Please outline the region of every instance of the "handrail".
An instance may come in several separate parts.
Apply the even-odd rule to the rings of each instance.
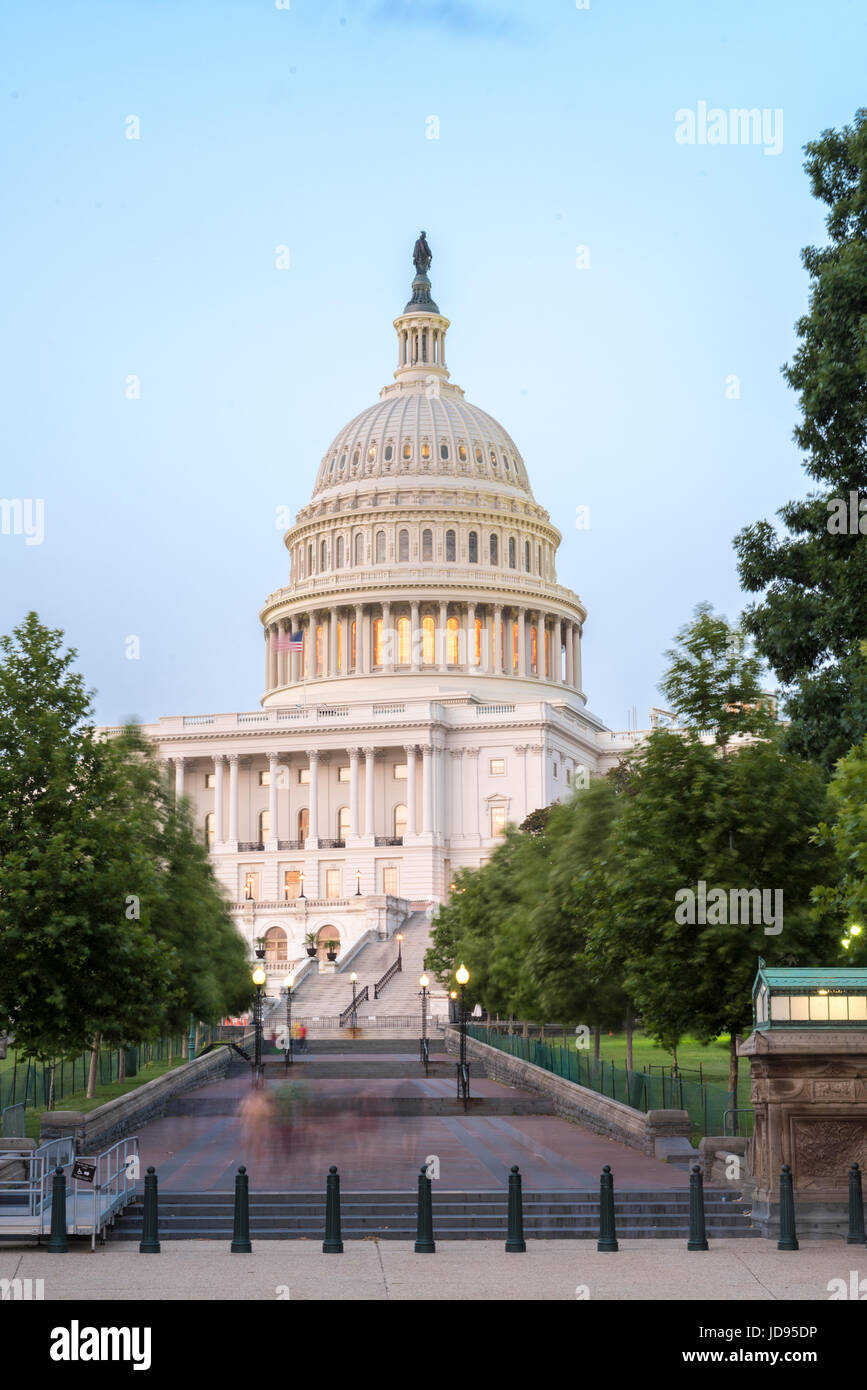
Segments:
[[[339,1017],[339,1026],[344,1027],[360,1004],[368,1002],[369,998],[369,988],[366,984],[350,1003],[341,1013]]]
[[[388,984],[397,972],[402,970],[402,962],[400,954],[388,968],[380,979],[374,984],[374,999],[378,999],[380,991]]]

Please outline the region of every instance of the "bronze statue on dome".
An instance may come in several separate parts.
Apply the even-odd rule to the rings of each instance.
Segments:
[[[426,275],[432,260],[432,253],[426,239],[426,234],[423,229],[415,243],[412,258],[417,274]]]

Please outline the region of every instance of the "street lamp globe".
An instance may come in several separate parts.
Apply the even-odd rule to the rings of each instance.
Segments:
[[[456,972],[455,977],[458,983],[463,986],[467,984],[470,977],[469,972],[463,963],[462,963]]]
[[[422,974],[419,981],[421,988],[427,989],[429,985],[429,978],[426,974]]]
[[[265,984],[267,977],[266,972],[261,964],[257,964],[252,973],[252,981],[258,988]]]

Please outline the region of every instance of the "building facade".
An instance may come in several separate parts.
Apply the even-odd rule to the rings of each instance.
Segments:
[[[288,582],[269,595],[259,615],[264,635],[264,690],[256,710],[163,718],[145,729],[174,770],[177,793],[188,797],[246,941],[266,940],[269,990],[295,976],[310,941],[338,940],[342,958],[362,939],[390,936],[410,914],[443,901],[456,870],[486,861],[508,824],[565,795],[616,759],[621,745],[586,708],[580,650],[586,611],[578,595],[557,583],[556,555],[561,536],[533,495],[524,462],[504,427],[466,399],[445,365],[448,322],[430,296],[429,259],[417,242],[412,298],[394,322],[398,340],[398,366],[379,399],[342,429],[323,457],[309,502],[283,537],[290,561]]]

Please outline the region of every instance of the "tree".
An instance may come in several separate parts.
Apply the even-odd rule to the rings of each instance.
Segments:
[[[768,734],[772,722],[768,700],[761,687],[762,660],[746,651],[742,633],[713,612],[711,604],[703,603],[696,607],[692,622],[679,631],[674,648],[665,654],[670,664],[660,683],[660,689],[685,724],[698,730],[712,730],[715,742],[725,755],[728,743],[735,734]]]
[[[828,245],[805,248],[801,257],[811,279],[809,310],[797,323],[800,345],[783,375],[799,395],[801,418],[794,437],[805,453],[804,470],[820,487],[803,500],[790,502],[777,512],[787,531],[781,538],[767,520],[745,527],[735,539],[741,583],[749,593],[766,593],[744,614],[744,625],[784,686],[788,719],[787,746],[830,770],[847,749],[867,736],[867,680],[857,646],[867,630],[867,519],[860,499],[867,491],[867,211],[867,109],[859,109],[851,126],[827,131],[806,147],[806,167],[814,196],[827,205]]]
[[[867,737],[861,744],[854,748],[838,763],[829,787],[828,819],[819,824],[816,840],[834,850],[839,872],[834,882],[818,886],[814,893],[817,913],[830,913],[845,932],[838,935],[849,944],[841,949],[847,963],[863,964],[867,956],[867,807]]]

